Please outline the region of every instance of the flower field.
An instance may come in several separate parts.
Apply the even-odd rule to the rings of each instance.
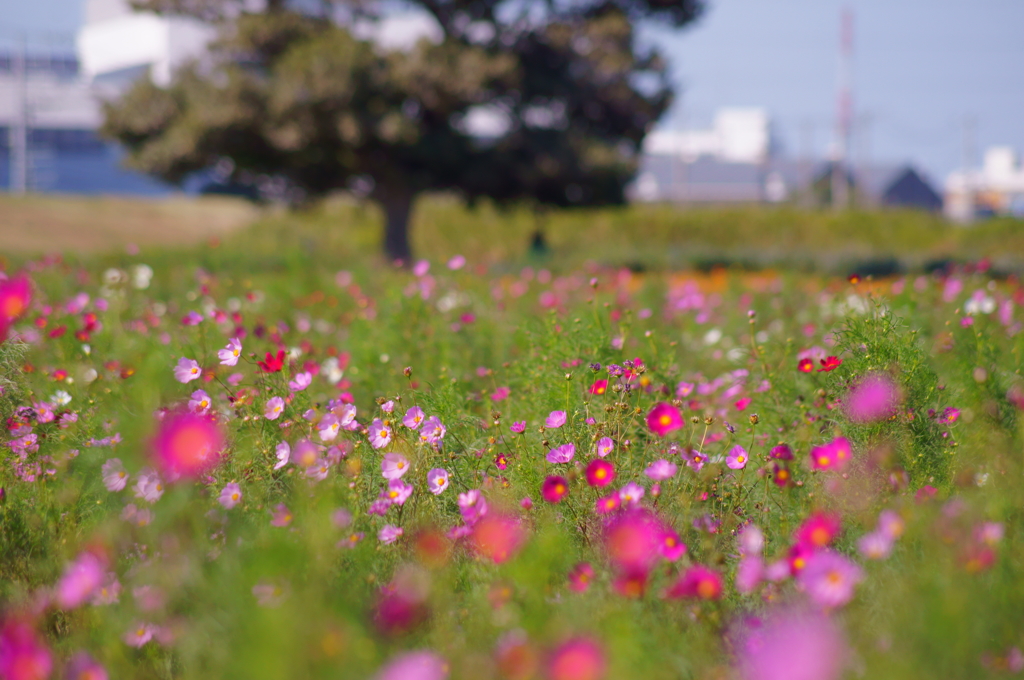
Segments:
[[[840,678],[1007,678],[1024,671],[1024,375],[1024,289],[1016,278],[992,274],[986,262],[878,280],[777,272],[638,273],[592,264],[564,271],[541,263],[512,267],[455,255],[396,271],[364,261],[336,268],[284,254],[278,265],[247,258],[236,242],[233,254],[136,252],[75,262],[51,256],[9,264],[0,284],[0,593],[0,677],[14,680],[131,678],[630,679],[836,680]]]

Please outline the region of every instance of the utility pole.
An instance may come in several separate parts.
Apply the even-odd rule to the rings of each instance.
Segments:
[[[852,96],[851,92],[853,41],[853,12],[848,8],[844,8],[841,15],[839,80],[839,88],[836,115],[836,145],[832,168],[831,185],[832,201],[834,209],[839,210],[849,207],[849,179],[852,174],[847,168],[847,158],[850,146],[852,115]]]
[[[975,117],[969,114],[964,117],[963,124],[963,141],[962,158],[964,185],[964,195],[967,221],[971,222],[975,219],[976,207],[976,191],[974,171],[976,164],[975,158],[976,150],[976,130],[977,122]]]
[[[9,131],[11,154],[10,191],[15,194],[25,194],[28,189],[29,160],[28,135],[28,105],[26,53],[25,36],[19,36],[18,47],[14,54],[13,65],[17,95],[17,101],[14,121]]]

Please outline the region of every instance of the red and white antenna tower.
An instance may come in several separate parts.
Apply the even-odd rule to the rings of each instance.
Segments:
[[[847,207],[849,202],[848,189],[848,177],[853,174],[848,162],[850,154],[852,131],[852,72],[853,50],[853,11],[847,7],[841,11],[840,37],[839,84],[836,111],[836,122],[831,184],[833,206],[838,209]]]

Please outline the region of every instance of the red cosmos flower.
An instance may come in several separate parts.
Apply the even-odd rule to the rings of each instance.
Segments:
[[[608,384],[608,380],[597,380],[590,386],[588,390],[590,394],[599,395],[603,395],[607,390]]]
[[[474,525],[472,537],[473,544],[477,553],[492,560],[496,564],[504,563],[516,554],[525,542],[526,534],[520,522],[511,517],[495,515],[487,515]]]
[[[659,402],[652,409],[647,418],[647,424],[650,429],[658,435],[663,437],[669,432],[683,427],[683,419],[679,410],[670,404],[663,402]]]
[[[257,362],[260,368],[265,372],[278,372],[282,370],[284,366],[285,350],[279,350],[275,357],[269,351],[266,355],[266,360]]]
[[[723,580],[719,573],[707,567],[698,564],[689,568],[683,575],[666,593],[667,598],[695,598],[707,600],[716,600],[721,597],[723,589]]]
[[[814,370],[813,361],[809,358],[805,358],[800,360],[797,367],[800,372],[809,373]]]
[[[823,368],[818,368],[818,372],[828,372],[833,370],[842,364],[842,360],[835,356],[829,356],[819,361]]]
[[[544,500],[550,503],[559,503],[568,493],[568,481],[564,478],[560,476],[548,476],[542,484],[541,494]]]
[[[602,647],[595,642],[585,638],[575,638],[567,641],[553,651],[547,662],[545,675],[550,680],[600,680],[605,677],[607,664]]]

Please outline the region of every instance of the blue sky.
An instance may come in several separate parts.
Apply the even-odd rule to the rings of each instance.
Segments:
[[[676,104],[663,121],[663,128],[707,126],[718,106],[764,106],[772,116],[779,139],[790,154],[802,153],[809,145],[817,155],[824,154],[831,143],[837,86],[840,9],[847,6],[854,14],[854,108],[859,124],[852,151],[854,159],[888,162],[912,161],[939,181],[963,162],[965,118],[975,120],[976,159],[988,145],[1007,144],[1024,154],[1024,0],[709,0],[709,9],[699,23],[680,32],[649,24],[640,31],[643,43],[658,45],[669,58],[679,91]],[[15,31],[27,31],[33,43],[70,47],[70,38],[82,20],[84,0],[0,0],[0,45],[8,46]]]

